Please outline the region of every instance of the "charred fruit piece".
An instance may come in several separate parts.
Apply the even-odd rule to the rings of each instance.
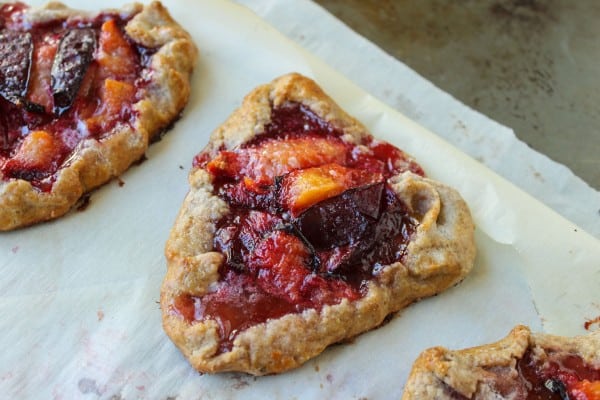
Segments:
[[[59,44],[58,50],[53,63],[51,73],[51,87],[54,103],[54,114],[61,116],[73,103],[85,74],[92,60],[96,45],[96,36],[92,29],[85,28],[83,29],[74,29],[67,32],[62,38]]]
[[[23,97],[26,95],[30,72],[33,49],[33,41],[30,33],[26,32],[21,32],[7,31],[0,33],[0,95],[8,101],[16,105],[23,105]]]

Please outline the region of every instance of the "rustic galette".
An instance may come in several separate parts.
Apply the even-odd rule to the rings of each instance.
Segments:
[[[297,74],[288,74],[252,91],[226,122],[214,131],[206,148],[195,157],[189,177],[190,188],[166,244],[168,271],[162,287],[161,302],[164,329],[194,367],[202,372],[241,371],[257,375],[276,373],[297,367],[331,345],[377,327],[390,314],[419,299],[436,294],[462,280],[472,267],[475,253],[472,222],[468,208],[455,189],[425,177],[422,168],[406,153],[371,136],[363,125],[340,109],[312,80]]]
[[[29,7],[22,3],[0,3],[0,230],[8,230],[55,218],[64,214],[87,192],[124,172],[134,162],[142,158],[150,142],[154,139],[178,117],[187,102],[190,91],[190,78],[197,56],[197,51],[188,34],[171,17],[159,1],[148,5],[132,4],[118,10],[105,10],[98,13],[90,13],[71,9],[60,3],[52,2],[43,7]]]

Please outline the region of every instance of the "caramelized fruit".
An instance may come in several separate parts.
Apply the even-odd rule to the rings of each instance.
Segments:
[[[518,361],[517,366],[521,379],[526,382],[525,386],[529,388],[526,400],[563,400],[567,397],[571,400],[600,400],[598,388],[600,388],[600,369],[588,365],[579,357],[574,355],[558,357],[551,354],[548,362],[542,365],[533,358],[531,352],[526,352],[522,359]]]
[[[99,41],[99,52],[97,61],[106,75],[119,79],[124,79],[129,76],[137,73],[140,55],[138,51],[131,45],[123,34],[122,30],[118,25],[116,19],[110,19],[102,24]]]
[[[386,182],[387,178],[407,169],[423,175],[421,168],[393,146],[367,138],[359,145],[343,142],[342,134],[302,105],[289,104],[272,110],[271,122],[257,138],[235,150],[222,150],[212,158],[202,153],[195,158],[194,166],[205,169],[212,175],[215,193],[230,205],[230,212],[216,223],[214,250],[226,255],[220,270],[220,278],[214,291],[201,297],[184,296],[173,304],[175,311],[190,322],[208,319],[217,321],[221,336],[220,353],[229,350],[237,333],[252,326],[283,315],[340,303],[345,299],[353,302],[365,294],[366,283],[376,278],[376,267],[401,261],[417,222]]]
[[[212,174],[222,179],[228,178],[235,179],[242,175],[262,183],[272,183],[273,179],[293,170],[307,168],[325,163],[344,163],[346,159],[346,147],[341,140],[329,140],[323,137],[307,136],[308,137],[291,138],[285,141],[277,140],[266,140],[257,145],[248,147],[235,152],[223,151],[214,159],[208,163],[207,168]]]
[[[4,180],[17,178],[29,181],[35,187],[43,191],[51,190],[55,174],[79,143],[88,138],[102,139],[104,133],[109,133],[119,123],[130,124],[134,115],[132,107],[138,91],[146,84],[139,76],[142,69],[148,67],[148,57],[154,50],[132,43],[123,30],[127,20],[119,15],[107,13],[92,19],[59,19],[31,25],[21,17],[27,6],[21,3],[0,4],[0,174]],[[34,157],[40,157],[35,163]]]
[[[292,215],[297,215],[311,206],[319,202],[341,194],[346,190],[374,183],[383,181],[383,175],[362,170],[346,168],[338,164],[326,164],[321,166],[292,171],[284,176],[279,182],[279,191],[278,195],[283,207],[287,210],[291,211]]]
[[[48,132],[40,130],[41,131],[34,131],[27,135],[17,150],[16,154],[11,159],[7,161],[4,167],[5,173],[9,176],[21,179],[30,180],[42,180],[47,177],[47,170],[52,169],[59,160],[59,155],[61,152],[61,143],[52,136]]]
[[[314,205],[305,211],[294,221],[302,235],[317,249],[328,249],[348,244],[352,245],[363,239],[365,235],[378,220],[381,207],[381,200],[384,183],[380,182],[366,186],[347,190],[339,195]]]
[[[132,111],[130,106],[134,100],[136,89],[133,84],[119,81],[107,78],[104,82],[103,86],[99,89],[100,105],[95,111],[93,116],[85,120],[88,131],[96,133],[105,132],[119,120],[128,121]]]

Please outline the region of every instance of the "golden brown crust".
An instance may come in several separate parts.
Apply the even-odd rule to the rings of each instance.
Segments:
[[[370,284],[366,296],[356,301],[343,300],[340,304],[325,306],[320,312],[310,309],[298,314],[291,314],[256,325],[238,334],[230,352],[217,354],[219,338],[216,322],[211,320],[188,323],[172,310],[173,300],[182,293],[200,296],[206,293],[218,278],[218,267],[223,261],[223,255],[211,251],[216,221],[229,211],[227,204],[213,194],[210,175],[203,169],[195,168],[188,177],[191,187],[173,227],[165,251],[169,267],[160,293],[164,329],[196,369],[203,372],[242,371],[256,375],[281,372],[298,366],[320,353],[329,345],[350,338],[380,325],[386,316],[421,298],[433,295],[460,281],[471,269],[475,253],[473,234],[474,228],[467,206],[455,191],[440,183],[407,172],[389,181],[396,192],[420,219],[420,225],[409,247],[406,264],[396,263],[385,267]],[[206,149],[212,157],[222,148],[232,149],[261,134],[270,117],[272,105],[279,105],[289,101],[302,103],[333,126],[343,131],[343,139],[357,144],[368,132],[361,124],[342,110],[311,80],[297,74],[289,74],[257,88],[246,97],[241,107],[220,127],[214,131]]]
[[[58,217],[69,211],[82,195],[126,171],[130,165],[142,157],[152,139],[179,116],[189,97],[190,89],[190,77],[197,58],[197,51],[188,33],[174,21],[160,2],[156,1],[147,5],[135,4],[128,5],[117,11],[124,15],[135,15],[124,28],[133,41],[158,49],[151,57],[151,80],[134,106],[139,115],[132,125],[119,124],[109,133],[102,135],[102,139],[88,139],[80,143],[64,166],[60,168],[50,192],[41,192],[25,180],[13,179],[3,181],[0,174],[0,230],[9,230]],[[58,18],[73,18],[82,15],[93,18],[93,14],[71,9],[61,3],[53,2],[39,8],[30,8],[26,13],[26,18],[32,22],[41,22]]]
[[[430,348],[422,353],[414,363],[403,394],[402,400],[411,400],[450,399],[450,390],[470,399],[512,399],[520,389],[517,383],[518,372],[516,368],[517,362],[527,350],[532,351],[537,360],[546,360],[549,354],[578,355],[589,365],[600,368],[600,331],[585,336],[565,337],[531,332],[527,326],[518,325],[504,338],[494,343],[466,349],[454,351],[439,347]],[[504,387],[510,387],[513,393],[497,394],[492,385],[500,379],[505,382]]]

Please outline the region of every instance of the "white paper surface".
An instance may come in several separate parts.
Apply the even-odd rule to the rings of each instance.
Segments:
[[[245,8],[223,1],[182,2],[164,1],[174,16],[190,31],[202,53],[193,80],[193,95],[183,117],[161,142],[154,144],[147,154],[148,160],[124,174],[122,188],[114,181],[94,192],[89,207],[53,222],[0,235],[0,339],[4,349],[0,354],[0,393],[7,398],[197,399],[332,398],[398,399],[413,360],[426,346],[441,345],[458,348],[500,339],[517,323],[529,324],[533,329],[565,334],[585,333],[584,321],[600,315],[600,248],[598,241],[427,130],[383,104],[286,39]],[[297,370],[276,376],[256,378],[240,374],[198,375],[163,333],[158,302],[160,284],[165,272],[164,243],[187,190],[187,175],[193,157],[206,143],[209,133],[224,120],[252,88],[292,70],[313,77],[339,104],[369,127],[376,136],[392,142],[415,156],[430,176],[456,187],[469,203],[478,228],[476,235],[478,254],[474,271],[457,287],[407,308],[383,327],[363,335],[351,343],[335,346]],[[118,5],[116,0],[71,4],[91,9]]]

